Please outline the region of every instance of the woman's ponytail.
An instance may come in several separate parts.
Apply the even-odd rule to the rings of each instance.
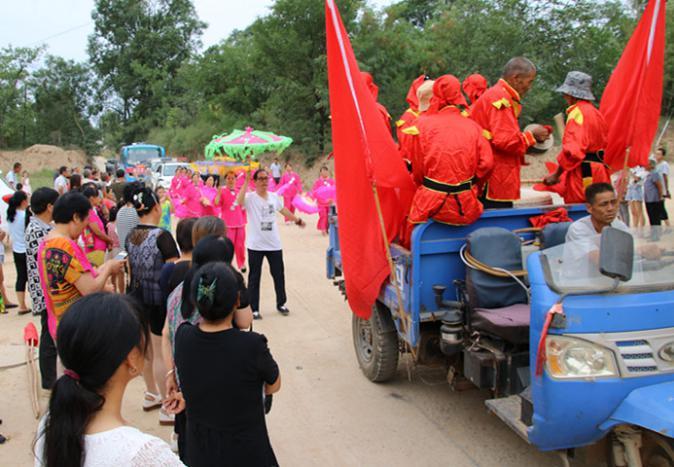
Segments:
[[[27,195],[22,191],[15,191],[11,198],[10,198],[8,202],[7,215],[7,219],[10,223],[15,221],[16,216],[16,211],[23,201],[27,200]]]

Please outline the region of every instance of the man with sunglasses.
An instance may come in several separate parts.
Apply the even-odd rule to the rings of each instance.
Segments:
[[[248,286],[251,308],[255,319],[261,319],[259,308],[259,289],[263,259],[266,258],[269,264],[276,295],[276,308],[282,315],[286,315],[290,312],[286,305],[286,299],[284,268],[281,241],[278,229],[276,212],[280,213],[302,228],[306,226],[303,220],[296,216],[284,207],[283,198],[272,192],[268,192],[269,175],[265,169],[259,169],[252,175],[255,182],[255,191],[247,192],[251,175],[251,169],[249,165],[244,183],[237,196],[237,203],[245,208],[248,219],[246,237],[246,245],[248,252],[249,271]]]

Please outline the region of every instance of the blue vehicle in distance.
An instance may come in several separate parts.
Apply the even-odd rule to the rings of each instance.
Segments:
[[[373,382],[384,382],[396,376],[400,354],[407,354],[415,363],[445,365],[449,385],[458,392],[476,387],[490,392],[485,406],[525,440],[542,451],[559,451],[566,466],[575,458],[584,465],[644,467],[674,466],[674,243],[674,232],[643,238],[643,232],[627,233],[607,228],[601,236],[576,244],[565,244],[565,235],[570,223],[549,224],[541,230],[530,228],[529,219],[550,210],[549,206],[485,211],[477,222],[468,226],[450,226],[431,221],[414,228],[411,251],[394,244],[391,248],[396,277],[383,285],[368,321],[353,315],[352,328],[356,358],[365,376]],[[334,210],[330,220],[330,244],[327,254],[327,276],[345,293],[338,233],[338,218]],[[587,215],[582,206],[566,206],[573,220]]]
[[[164,147],[157,145],[141,143],[134,143],[122,147],[120,153],[120,162],[125,169],[133,168],[139,165],[149,166],[149,161],[156,159],[162,159],[166,158],[166,152]]]

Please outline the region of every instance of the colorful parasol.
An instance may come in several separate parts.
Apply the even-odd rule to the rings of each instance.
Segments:
[[[275,152],[279,154],[292,144],[293,141],[291,137],[275,135],[274,133],[254,130],[250,127],[246,127],[245,131],[239,130],[235,130],[228,134],[216,135],[205,148],[205,156],[206,160],[212,160],[218,156],[229,156],[242,161],[248,156],[254,158],[259,155],[266,152]]]
[[[223,177],[230,171],[238,172],[248,170],[249,164],[230,157],[217,157],[217,156],[211,160],[201,161],[197,161],[190,164],[192,169],[202,175],[216,175]],[[252,170],[256,170],[260,167],[258,162],[251,162],[250,166]]]

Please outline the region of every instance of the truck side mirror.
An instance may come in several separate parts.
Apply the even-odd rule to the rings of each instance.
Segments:
[[[601,237],[599,263],[599,268],[602,275],[624,282],[629,281],[632,276],[634,256],[634,240],[630,233],[611,227],[605,227],[602,231]]]

